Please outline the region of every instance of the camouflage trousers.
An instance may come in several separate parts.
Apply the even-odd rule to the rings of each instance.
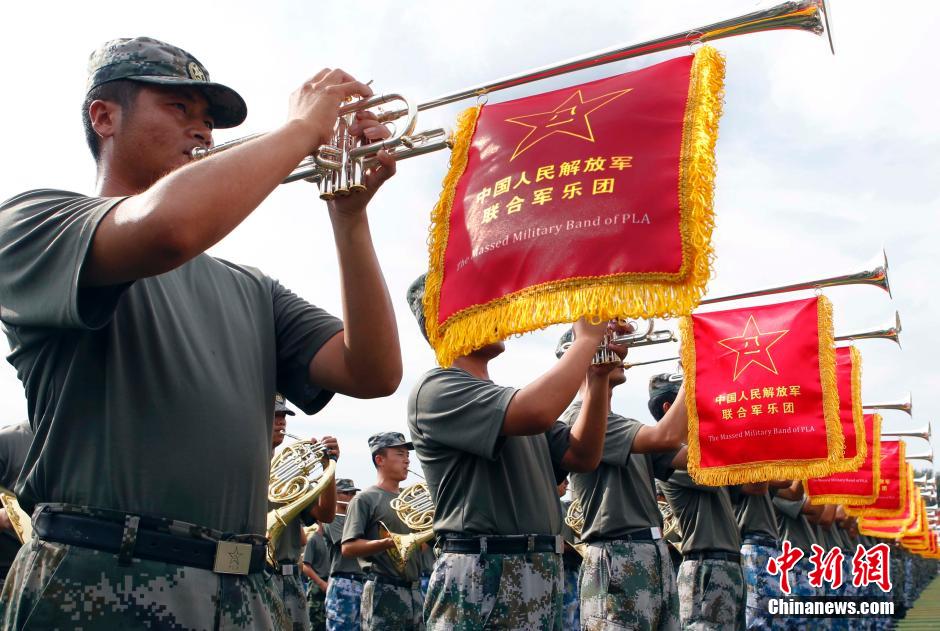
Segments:
[[[311,628],[306,596],[300,578],[289,575],[273,574],[272,583],[280,596],[291,622],[290,630],[295,631],[310,631]]]
[[[789,579],[791,590],[789,597],[795,600],[806,600],[817,595],[817,590],[810,584],[809,577],[810,563],[805,555],[789,572]],[[774,629],[780,629],[788,631],[807,631],[811,629],[816,629],[827,623],[822,619],[810,619],[800,616],[779,616],[774,619]]]
[[[564,631],[581,631],[580,620],[579,569],[565,567],[564,572],[563,620],[563,627]]]
[[[308,586],[306,598],[307,602],[307,606],[312,631],[323,631],[326,627],[326,619],[325,594],[317,584],[311,581]]]
[[[468,631],[486,628],[562,631],[563,577],[561,555],[545,552],[514,555],[442,553],[437,559],[431,578],[423,614],[429,631]]]
[[[425,627],[423,619],[423,598],[420,588],[420,583],[416,581],[412,586],[406,587],[368,580],[363,587],[361,603],[361,627],[363,631],[424,631]]]
[[[597,631],[622,629],[653,630],[678,630],[678,593],[670,555],[665,541],[646,542],[614,541],[589,545],[581,567],[580,583],[581,605],[581,626],[586,631]]]
[[[722,630],[743,629],[745,622],[745,591],[743,573],[739,562],[706,559],[704,560],[684,560],[680,567],[678,576],[679,610],[680,627],[684,630]]]
[[[119,566],[115,554],[35,539],[18,553],[0,595],[0,629],[21,629],[102,631],[148,629],[188,630],[213,629],[290,629],[290,621],[269,573],[263,572],[243,576],[219,574],[206,570],[161,562],[132,559],[130,565]]]
[[[362,582],[342,577],[331,577],[328,583],[328,588],[325,601],[326,615],[326,627],[328,631],[352,631],[360,629],[361,623],[360,610],[363,587]]]
[[[742,559],[742,570],[745,582],[746,594],[745,616],[747,629],[766,630],[772,629],[772,620],[769,614],[769,601],[773,598],[782,598],[783,594],[779,582],[779,576],[772,576],[767,570],[767,563],[770,558],[780,556],[779,548],[769,546],[750,544],[744,544],[741,549]]]

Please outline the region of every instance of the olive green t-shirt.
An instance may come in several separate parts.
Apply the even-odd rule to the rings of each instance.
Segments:
[[[33,438],[33,434],[27,421],[22,422],[0,428],[0,486],[12,492],[26,459]]]
[[[668,481],[662,482],[660,486],[667,501],[678,519],[682,534],[681,552],[685,554],[702,551],[711,551],[740,552],[741,543],[735,515],[727,487],[699,485],[693,481],[686,471],[675,471]]]
[[[806,554],[812,554],[811,545],[817,542],[812,526],[802,512],[804,500],[788,500],[776,495],[772,500],[777,516],[781,545],[786,539],[792,546],[801,550]]]
[[[309,537],[304,551],[303,562],[308,565],[313,569],[314,573],[322,579],[327,579],[330,571],[330,559],[323,533],[321,529]]]
[[[314,521],[312,517],[307,514],[309,509],[303,514],[287,523],[275,547],[275,556],[276,560],[282,563],[298,564],[302,554],[304,547],[302,543],[302,530],[304,526],[312,524]]]
[[[608,539],[624,536],[639,529],[662,528],[662,517],[656,500],[654,479],[667,480],[674,470],[671,464],[677,452],[654,454],[632,454],[632,443],[643,424],[636,420],[626,418],[611,412],[608,417],[601,462],[597,469],[588,473],[572,473],[570,477],[573,496],[580,500],[586,518],[581,540],[589,542],[602,537]],[[582,401],[574,401],[564,413],[561,419],[570,426],[574,426],[582,407]]]
[[[357,559],[343,556],[341,550],[343,532],[346,519],[346,515],[338,513],[330,524],[325,524],[323,533],[330,559],[330,565],[329,572],[331,575],[337,572],[352,574],[361,574],[362,570]]]
[[[739,486],[729,487],[730,496],[735,510],[736,519],[742,539],[749,535],[757,535],[771,538],[775,540],[779,539],[779,532],[771,498],[769,491],[759,495],[748,494],[741,491]]]
[[[399,495],[375,486],[371,486],[357,494],[349,504],[342,536],[342,543],[357,539],[375,540],[383,538],[380,532],[380,527],[385,526],[390,532],[405,535],[413,532],[402,522],[389,503]],[[359,558],[358,562],[363,572],[372,573],[415,581],[420,578],[419,557],[415,554],[411,555],[403,572],[399,572],[390,555],[384,551],[377,555]]]
[[[409,431],[435,503],[434,529],[436,533],[459,533],[473,535],[557,535],[561,534],[562,516],[556,485],[567,475],[560,465],[569,445],[570,427],[558,420],[547,433],[533,436],[500,436],[505,414],[516,389],[497,385],[456,368],[445,369],[435,368],[421,377],[411,392],[408,409]]]
[[[333,395],[309,380],[309,363],[325,342],[342,330],[342,322],[300,298],[260,271],[202,254],[167,273],[109,287],[80,287],[79,278],[99,222],[121,198],[91,198],[69,192],[42,190],[24,193],[0,205],[0,319],[12,350],[8,358],[24,386],[34,440],[16,490],[25,511],[42,502],[61,502],[184,521],[226,532],[263,534],[265,530],[274,396],[279,391],[309,415],[321,409]]]

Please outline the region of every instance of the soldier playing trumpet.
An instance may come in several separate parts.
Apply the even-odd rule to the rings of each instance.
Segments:
[[[600,465],[592,472],[571,474],[572,494],[580,502],[584,518],[580,539],[587,543],[580,579],[581,629],[594,631],[617,627],[656,629],[676,629],[678,612],[676,583],[667,544],[662,538],[663,523],[654,492],[654,478],[666,480],[676,467],[685,468],[686,451],[683,445],[687,435],[687,423],[683,392],[678,381],[669,381],[666,374],[651,379],[651,409],[659,422],[650,426],[614,413],[611,408],[612,390],[627,381],[622,363],[616,363],[600,393],[600,406],[588,407],[588,384],[581,385],[580,396],[563,414],[562,420],[571,425],[582,417],[605,416],[607,426]],[[556,356],[571,342],[573,331],[569,331],[559,340]],[[665,396],[676,402],[667,413],[658,413]]]

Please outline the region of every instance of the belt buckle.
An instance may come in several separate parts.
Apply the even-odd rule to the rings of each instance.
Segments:
[[[218,541],[216,551],[213,572],[223,574],[248,575],[251,561],[252,551],[252,544],[229,541]]]
[[[555,535],[555,554],[564,554],[564,538],[560,535]]]
[[[661,529],[658,527],[651,527],[650,530],[651,535],[654,541],[662,539]]]
[[[283,564],[281,567],[281,574],[284,576],[294,576],[295,574],[294,569],[296,566],[292,564]]]

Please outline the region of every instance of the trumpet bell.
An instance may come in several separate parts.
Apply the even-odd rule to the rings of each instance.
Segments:
[[[420,547],[433,539],[434,535],[433,529],[429,529],[419,532],[402,535],[391,531],[385,524],[380,522],[380,524],[383,530],[382,535],[388,538],[391,538],[396,546],[387,551],[399,571],[403,573],[411,556],[420,550]]]
[[[869,410],[878,409],[886,409],[903,411],[912,417],[912,396],[910,392],[908,392],[906,399],[893,402],[867,404],[869,405],[863,405],[863,409]]]

